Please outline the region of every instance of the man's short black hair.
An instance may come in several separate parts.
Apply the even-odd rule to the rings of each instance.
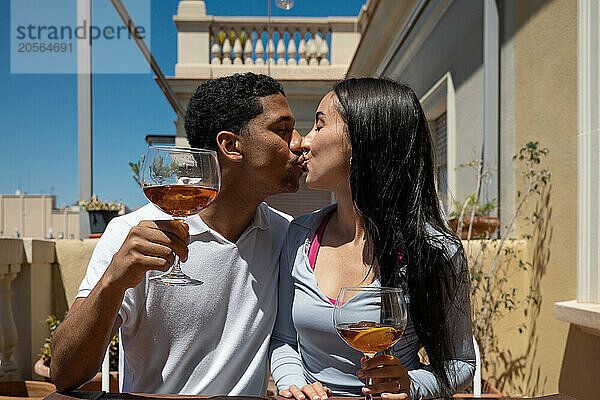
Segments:
[[[190,146],[196,148],[202,148],[217,150],[216,135],[222,131],[230,131],[237,134],[243,134],[246,126],[250,120],[264,111],[258,98],[280,93],[285,96],[282,85],[271,77],[262,74],[246,73],[244,74],[237,74],[207,81],[199,86],[190,100],[185,117],[185,129]]]

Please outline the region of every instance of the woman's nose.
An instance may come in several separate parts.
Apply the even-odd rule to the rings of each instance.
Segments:
[[[311,145],[314,134],[313,130],[311,130],[306,136],[302,138],[301,147],[303,152],[307,152],[311,150]]]

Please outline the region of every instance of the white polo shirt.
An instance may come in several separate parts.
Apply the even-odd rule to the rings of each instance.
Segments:
[[[119,312],[123,320],[120,333],[125,355],[122,392],[192,394],[260,395],[266,392],[266,370],[269,342],[277,311],[278,256],[291,217],[275,210],[262,203],[249,226],[234,244],[211,229],[197,215],[187,219],[191,238],[188,261],[182,264],[182,270],[190,276],[203,281],[204,285],[187,287],[170,287],[149,283],[147,278],[161,272],[149,271],[139,286],[127,290]],[[154,205],[148,204],[134,212],[112,220],[95,248],[85,277],[81,283],[77,297],[86,297],[97,283],[133,226],[144,220],[171,219]]]

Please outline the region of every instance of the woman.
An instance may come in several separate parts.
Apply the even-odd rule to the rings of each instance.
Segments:
[[[474,351],[472,343],[468,275],[460,241],[450,232],[442,216],[435,186],[432,142],[425,116],[418,99],[410,88],[390,80],[364,78],[341,81],[322,100],[317,110],[314,128],[302,141],[309,187],[333,191],[338,203],[294,220],[289,228],[280,259],[279,310],[271,342],[271,370],[281,396],[299,399],[326,399],[327,395],[346,396],[381,393],[384,399],[431,398],[447,396],[471,383],[474,370]],[[392,356],[380,355],[368,360],[345,343],[336,333],[332,320],[335,299],[341,286],[400,286],[408,303],[409,322],[403,337],[391,350]],[[419,362],[418,350],[422,347],[426,349],[430,365],[425,366]],[[364,386],[367,378],[375,378],[371,386]]]

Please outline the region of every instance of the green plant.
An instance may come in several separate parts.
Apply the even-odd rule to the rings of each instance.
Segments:
[[[236,31],[232,30],[229,32],[229,36],[230,44],[233,46],[237,37]]]
[[[246,31],[241,31],[239,35],[239,37],[242,48],[244,48],[246,42],[248,38]]]
[[[128,163],[132,171],[134,181],[138,184],[138,186],[142,187],[140,173],[141,175],[141,170],[145,157],[146,156],[142,154],[140,158],[137,162],[130,162]]]
[[[40,356],[42,359],[45,365],[49,366],[51,355],[51,350],[50,345],[52,336],[56,328],[60,322],[54,315],[47,316],[46,322],[48,326],[49,331],[49,335],[46,339],[41,350]]]
[[[94,194],[90,200],[83,200],[78,203],[84,207],[86,211],[96,211],[100,210],[115,211],[120,211],[124,209],[124,205],[120,202],[118,203],[114,202],[102,201],[98,200],[98,196]]]
[[[464,201],[459,201],[457,200],[453,201],[453,206],[452,210],[448,215],[449,218],[458,218],[462,215],[471,215],[472,211],[475,216],[488,216],[497,208],[496,201],[490,201],[482,204],[480,200],[475,201],[476,195],[475,193],[471,193],[470,195],[466,196]]]
[[[51,349],[50,344],[54,333],[61,321],[57,317],[53,315],[49,315],[46,320],[48,326],[49,332],[49,336],[46,338],[39,355],[43,361],[46,366],[50,366],[51,354]],[[109,345],[110,357],[110,371],[118,371],[118,348],[119,338],[117,333],[111,340]]]
[[[530,142],[525,144],[512,159],[521,164],[522,170],[521,177],[525,180],[526,188],[523,192],[517,190],[516,197],[517,203],[513,213],[504,217],[508,221],[499,237],[490,240],[476,241],[469,236],[465,243],[465,252],[468,259],[471,279],[471,296],[473,316],[473,332],[481,348],[482,363],[485,367],[490,351],[499,353],[497,334],[494,329],[499,321],[514,310],[531,305],[538,305],[541,298],[537,287],[530,286],[528,292],[523,294],[515,287],[507,287],[510,277],[519,272],[527,271],[532,265],[514,246],[508,246],[516,220],[520,217],[532,224],[536,223],[540,216],[535,210],[525,215],[526,205],[535,202],[540,198],[545,186],[550,182],[550,172],[544,168],[542,162],[549,150],[540,146],[538,142]],[[477,204],[479,199],[477,194],[487,174],[483,170],[483,164],[478,160],[468,164],[477,171],[477,191],[463,204]],[[524,323],[517,328],[521,333],[527,328]],[[531,235],[524,233],[522,239],[531,239]],[[471,216],[475,213],[475,208],[470,208]],[[461,217],[465,212],[465,207],[462,208]]]
[[[226,33],[222,30],[220,30],[217,35],[217,39],[219,46],[222,46],[224,43],[226,37]]]

